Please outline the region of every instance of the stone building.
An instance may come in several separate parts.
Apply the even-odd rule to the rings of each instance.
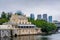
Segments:
[[[11,16],[13,17],[10,18],[10,22],[15,22],[17,24],[31,24],[31,22],[28,22],[28,20],[26,16],[27,15],[19,15],[15,14]]]
[[[20,16],[16,15],[12,15],[11,19],[10,17],[10,22],[12,22],[18,25],[15,27],[16,29],[17,30],[13,31],[13,35],[16,35],[14,34],[19,35],[24,35],[31,34],[35,34],[42,33],[41,30],[41,28],[37,28],[33,23],[32,25],[30,21],[29,23],[28,20],[26,16],[24,15],[18,15]]]
[[[7,37],[11,36],[11,30],[13,30],[12,26],[10,25],[0,25],[0,37],[2,37],[9,36]]]
[[[12,33],[13,31],[12,35],[26,35],[33,34],[37,34],[42,33],[41,30],[41,28],[37,28],[33,23],[32,25],[30,21],[29,23],[28,20],[26,16],[25,15],[21,15],[13,14],[12,17],[11,17],[9,22],[3,23],[5,25],[11,25],[13,29]],[[9,35],[11,34],[9,33],[8,31]],[[8,27],[7,28],[8,30]],[[9,29],[9,31],[10,31],[10,30]],[[4,33],[5,33],[5,32],[4,31]]]

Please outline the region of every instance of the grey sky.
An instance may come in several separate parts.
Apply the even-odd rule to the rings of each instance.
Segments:
[[[34,13],[36,17],[37,14],[42,14],[47,13],[48,15],[52,15],[53,17],[53,19],[58,20],[60,20],[60,0],[0,0],[0,12],[4,11],[7,12],[16,12],[18,10],[22,10],[22,12],[28,16],[29,16],[30,13]]]

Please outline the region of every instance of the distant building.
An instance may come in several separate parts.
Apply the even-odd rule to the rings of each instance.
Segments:
[[[57,20],[53,20],[53,22],[56,26],[56,27],[60,29],[60,21]]]
[[[30,18],[32,19],[36,19],[35,18],[34,14],[30,14]]]
[[[53,20],[53,23],[58,23],[60,21],[56,20]]]
[[[39,14],[38,16],[37,14],[37,19],[39,20],[43,19],[41,17],[41,14]]]
[[[47,22],[47,14],[43,14],[43,20],[46,20]]]
[[[49,22],[52,22],[52,16],[49,16]]]

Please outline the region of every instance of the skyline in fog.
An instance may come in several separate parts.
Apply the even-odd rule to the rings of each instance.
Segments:
[[[29,13],[34,13],[36,18],[37,14],[47,14],[48,16],[51,15],[53,16],[53,20],[60,20],[60,0],[0,0],[0,14],[2,11],[9,12],[13,12],[13,13],[17,11],[17,10],[21,10],[22,12],[28,16],[31,14]]]

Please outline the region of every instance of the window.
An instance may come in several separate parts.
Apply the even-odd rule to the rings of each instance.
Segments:
[[[28,26],[25,27],[28,28]]]
[[[31,27],[34,28],[34,26]]]
[[[22,25],[21,28],[24,28]]]
[[[24,22],[21,23],[24,24]]]
[[[31,26],[28,27],[31,28]]]
[[[24,28],[26,28],[25,25]]]

